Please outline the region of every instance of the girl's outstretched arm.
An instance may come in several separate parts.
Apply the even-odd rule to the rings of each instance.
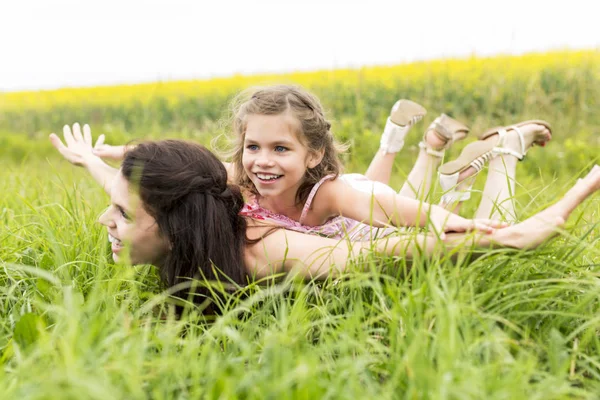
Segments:
[[[320,211],[325,215],[330,214],[343,216],[379,227],[392,225],[397,226],[414,226],[423,227],[430,224],[435,231],[443,235],[444,232],[465,232],[473,230],[480,230],[491,234],[494,228],[504,228],[506,224],[496,221],[484,219],[466,219],[448,211],[441,207],[397,194],[387,193],[370,194],[357,190],[341,180],[336,180],[325,182],[318,191],[314,201],[314,208],[319,210],[324,206],[326,210]]]
[[[73,131],[67,124],[63,128],[64,143],[56,134],[52,133],[49,138],[54,147],[61,153],[65,159],[75,165],[85,167],[96,181],[100,184],[109,195],[111,184],[118,170],[108,165],[99,157],[93,153],[91,129],[86,123],[83,128],[83,134],[78,123],[73,124]]]

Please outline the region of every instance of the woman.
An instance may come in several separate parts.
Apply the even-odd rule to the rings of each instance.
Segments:
[[[282,272],[292,271],[307,278],[320,278],[341,273],[352,258],[373,250],[389,255],[397,255],[411,259],[416,252],[428,254],[438,251],[449,251],[466,243],[475,250],[502,247],[522,249],[535,247],[551,237],[580,203],[600,188],[600,167],[595,166],[585,178],[579,180],[558,202],[521,223],[487,233],[449,233],[442,241],[437,235],[421,234],[388,237],[373,242],[353,243],[274,228],[258,220],[246,219],[238,214],[243,204],[242,195],[236,187],[227,184],[227,173],[222,163],[209,151],[199,144],[177,140],[170,140],[142,143],[127,153],[120,170],[113,169],[93,154],[91,134],[88,130],[81,134],[77,128],[73,135],[65,128],[66,147],[55,134],[50,137],[53,144],[67,160],[74,164],[86,167],[111,195],[111,206],[99,219],[107,227],[114,259],[120,260],[124,248],[123,242],[129,243],[132,264],[147,263],[157,266],[165,285],[172,286],[188,282],[193,278],[203,278],[242,285],[250,278],[259,278]]]

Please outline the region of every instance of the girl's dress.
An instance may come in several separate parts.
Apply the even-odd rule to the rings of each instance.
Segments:
[[[334,217],[321,226],[312,226],[304,225],[303,222],[310,208],[313,199],[320,186],[326,181],[335,178],[335,175],[327,175],[314,185],[303,208],[299,222],[291,219],[284,215],[275,213],[260,206],[256,197],[252,201],[245,204],[240,214],[247,217],[273,223],[286,229],[304,233],[340,239],[347,238],[353,241],[366,241],[387,236],[394,233],[398,232],[398,228],[377,228],[343,216]],[[372,181],[360,174],[345,174],[338,178],[356,189],[370,194],[385,193],[396,193],[391,187],[379,182]]]

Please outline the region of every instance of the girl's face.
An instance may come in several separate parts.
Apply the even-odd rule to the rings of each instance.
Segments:
[[[170,249],[167,240],[161,237],[156,220],[144,209],[138,195],[130,191],[130,184],[119,171],[113,182],[111,190],[111,206],[99,217],[99,222],[107,227],[108,235],[111,246],[114,261],[118,262],[122,257],[125,243],[129,244],[130,260],[131,264],[160,264]]]
[[[295,118],[287,114],[278,115],[248,115],[247,121],[242,159],[244,170],[262,197],[273,197],[285,195],[294,198],[298,189],[302,183],[307,168],[312,168],[318,165],[322,157],[314,154],[298,139],[294,128],[300,124]]]

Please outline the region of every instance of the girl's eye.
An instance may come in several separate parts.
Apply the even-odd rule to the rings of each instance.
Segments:
[[[258,146],[254,144],[249,144],[251,145],[247,145],[246,148],[251,151],[255,151],[258,150]]]
[[[286,147],[280,146],[276,146],[275,149],[276,152],[284,152],[288,150]]]

